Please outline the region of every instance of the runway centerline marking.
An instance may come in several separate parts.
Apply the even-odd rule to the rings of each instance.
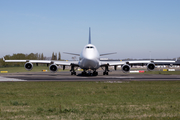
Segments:
[[[106,78],[114,79],[118,79],[121,78],[119,79],[124,78],[136,78],[134,77],[103,77]]]

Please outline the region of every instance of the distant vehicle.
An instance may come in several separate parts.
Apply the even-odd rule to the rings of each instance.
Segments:
[[[57,72],[58,68],[57,65],[63,65],[63,71],[65,68],[65,66],[71,66],[71,71],[70,69],[71,75],[76,75],[75,68],[75,67],[79,67],[82,69],[83,69],[82,75],[86,75],[88,70],[92,75],[98,75],[97,69],[101,67],[103,67],[105,68],[103,74],[104,75],[108,75],[109,70],[108,67],[110,66],[114,66],[115,71],[117,68],[117,66],[121,65],[121,68],[124,73],[125,71],[125,73],[130,71],[132,65],[142,64],[143,65],[147,65],[147,69],[151,71],[155,69],[156,65],[156,63],[160,64],[164,63],[167,65],[173,65],[171,64],[177,62],[173,60],[151,60],[143,60],[132,61],[134,60],[126,61],[110,61],[100,60],[100,56],[111,55],[109,54],[114,54],[116,53],[111,53],[99,54],[99,53],[96,47],[92,44],[91,43],[91,31],[89,27],[89,41],[87,45],[86,44],[81,53],[82,54],[70,53],[65,52],[63,53],[79,56],[79,61],[65,61],[47,60],[5,60],[4,56],[3,59],[6,62],[26,62],[24,66],[27,70],[31,70],[33,67],[33,63],[39,64],[37,63],[46,64],[51,64],[49,67],[50,71],[55,72]]]

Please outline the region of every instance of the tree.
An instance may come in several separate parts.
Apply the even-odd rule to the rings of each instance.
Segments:
[[[55,56],[54,58],[54,53],[53,51],[51,60],[54,60]]]
[[[56,52],[55,59],[56,61],[57,59],[57,54]]]
[[[41,56],[41,60],[44,60],[44,56],[42,52]]]
[[[43,52],[42,54],[34,53],[26,54],[20,53],[15,54],[11,55],[13,56],[7,55],[3,57],[7,60],[17,60],[15,59],[20,60],[34,60],[41,59],[45,59],[44,54],[43,56]],[[8,62],[10,63],[6,62],[4,62],[1,58],[0,60],[0,67],[6,67],[10,66],[8,67],[15,66],[24,66],[25,63],[24,62],[20,63],[22,62],[15,63],[17,62]]]
[[[41,59],[41,55],[39,53],[38,57],[39,61]]]
[[[38,54],[30,53],[27,57],[26,59],[33,60],[37,60],[38,58]]]
[[[61,55],[59,51],[58,61],[59,60],[61,60]]]

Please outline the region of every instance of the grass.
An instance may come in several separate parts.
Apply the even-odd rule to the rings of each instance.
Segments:
[[[0,87],[0,119],[41,119],[107,119],[124,119],[149,120],[160,119],[165,120],[169,119],[174,120],[180,119],[180,81],[145,81],[143,82],[136,81],[132,82],[115,83],[95,82],[1,82]]]

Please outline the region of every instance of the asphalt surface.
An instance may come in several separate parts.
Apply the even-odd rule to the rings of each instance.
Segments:
[[[137,74],[139,73],[133,74],[129,74],[131,73],[126,74],[122,73],[123,72],[117,71],[109,72],[109,75],[103,75],[101,70],[98,76],[93,76],[89,75],[85,76],[82,76],[80,71],[77,71],[77,75],[70,75],[70,72],[59,72],[55,73],[47,72],[40,72],[32,73],[34,72],[18,73],[8,73],[0,74],[0,82],[9,81],[163,81],[168,80],[166,81],[180,80],[180,75],[163,75],[145,74]]]

